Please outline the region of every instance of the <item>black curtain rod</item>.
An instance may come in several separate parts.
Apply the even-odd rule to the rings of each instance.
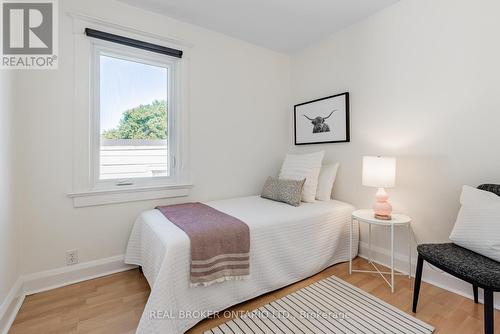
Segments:
[[[166,55],[179,58],[182,58],[183,51],[162,46],[129,38],[100,31],[88,28],[85,29],[85,34],[90,37],[112,42],[149,51]]]

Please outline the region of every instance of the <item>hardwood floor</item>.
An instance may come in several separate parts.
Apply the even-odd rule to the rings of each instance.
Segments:
[[[149,286],[143,275],[137,269],[68,286],[49,291],[27,296],[19,312],[9,333],[31,333],[35,334],[60,333],[134,333],[149,295]]]
[[[138,269],[125,272],[33,295],[27,297],[9,333],[13,334],[68,333],[134,333],[149,294],[149,286]],[[476,304],[471,300],[422,282],[418,312],[416,317],[436,327],[436,333],[483,333],[483,309],[481,304]],[[240,311],[249,311],[326,277],[334,275],[372,294],[410,314],[413,288],[413,281],[404,276],[396,276],[396,290],[393,295],[383,280],[375,275],[362,273],[347,274],[347,263],[342,263],[331,267],[316,275],[287,287],[267,294],[233,307],[229,310]],[[228,320],[222,318],[216,319],[204,320],[187,332],[191,334],[200,333]],[[354,266],[369,269],[367,261],[357,258],[354,262]],[[500,311],[495,311],[496,334],[500,334]]]

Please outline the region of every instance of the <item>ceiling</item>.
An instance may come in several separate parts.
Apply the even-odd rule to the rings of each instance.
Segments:
[[[161,13],[174,18],[213,30],[258,45],[281,52],[290,53],[301,49],[394,3],[399,0],[118,0],[140,8]]]

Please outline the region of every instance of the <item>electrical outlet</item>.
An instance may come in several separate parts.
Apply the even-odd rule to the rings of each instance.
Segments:
[[[72,249],[74,250],[70,250],[66,251],[66,264],[69,265],[74,265],[78,263],[79,263],[78,254],[78,250],[76,249]]]

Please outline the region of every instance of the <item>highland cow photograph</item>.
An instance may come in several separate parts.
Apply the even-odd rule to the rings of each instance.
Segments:
[[[330,143],[349,142],[349,93],[345,93],[339,94],[295,105],[294,110],[294,123],[295,145],[317,144]]]

